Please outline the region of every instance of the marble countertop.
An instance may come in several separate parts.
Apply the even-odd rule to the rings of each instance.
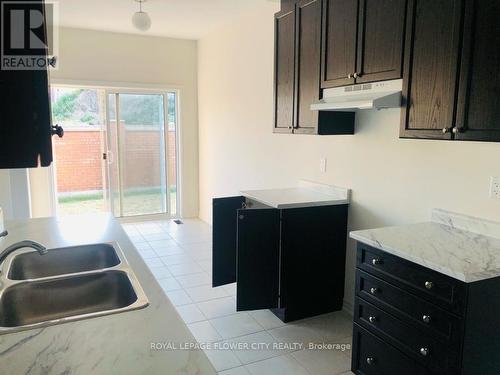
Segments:
[[[301,180],[297,187],[278,189],[252,190],[242,191],[241,194],[245,197],[259,202],[271,207],[279,209],[296,208],[333,205],[349,204],[350,200],[350,190],[345,188],[322,184]]]
[[[432,214],[431,221],[422,223],[350,232],[350,237],[384,251],[467,283],[500,276],[500,223],[481,219],[437,209]]]
[[[0,336],[0,373],[5,374],[80,374],[84,375],[117,374],[216,374],[202,350],[151,350],[151,343],[172,343],[178,346],[196,342],[186,326],[166,296],[117,221],[107,214],[61,218],[46,218],[7,222],[8,236],[0,240],[0,249],[20,240],[30,239],[41,243],[50,248],[82,244],[117,241],[119,245],[148,297],[150,305],[144,309],[25,331]]]

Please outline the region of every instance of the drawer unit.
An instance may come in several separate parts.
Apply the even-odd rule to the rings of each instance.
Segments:
[[[356,324],[354,324],[353,335],[353,345],[352,368],[356,369],[356,374],[367,375],[428,375],[429,373],[424,367],[392,346],[386,343]]]
[[[393,283],[431,302],[460,315],[464,313],[465,293],[465,287],[464,283],[434,271],[363,244],[359,244],[357,258],[357,266],[361,269],[373,274],[385,280]]]
[[[403,320],[415,325],[428,334],[447,342],[455,348],[458,348],[461,329],[461,319],[458,317],[406,291],[367,273],[359,269],[356,272],[356,295],[390,313],[399,317]]]
[[[413,325],[390,314],[359,298],[355,302],[354,319],[356,323],[382,338],[389,343],[402,350],[410,356],[433,372],[441,374],[455,374],[457,370],[458,358],[457,352],[450,349],[450,347],[432,336],[427,334],[417,326]]]
[[[433,375],[500,375],[500,275],[487,275],[473,282],[463,282],[394,255],[359,242],[357,256],[352,372],[358,375],[424,374]],[[478,256],[476,251],[469,256]],[[397,253],[404,254],[404,248]]]

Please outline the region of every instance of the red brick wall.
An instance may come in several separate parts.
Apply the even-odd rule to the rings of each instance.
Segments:
[[[100,131],[79,131],[67,130],[63,138],[57,138],[54,142],[55,160],[57,175],[58,192],[67,192],[97,190],[102,189],[102,157]],[[160,143],[160,132],[143,130],[145,131],[126,131],[122,133],[122,149],[126,150],[125,154],[123,182],[126,188],[160,186],[160,164],[158,150]],[[175,159],[176,151],[175,132],[168,132],[169,155],[168,162],[169,180],[171,185],[176,183],[176,170]]]
[[[96,131],[66,131],[63,138],[54,138],[54,149],[57,177],[57,187],[59,192],[98,190],[102,189],[102,173],[101,160],[102,156],[100,148],[100,132]]]

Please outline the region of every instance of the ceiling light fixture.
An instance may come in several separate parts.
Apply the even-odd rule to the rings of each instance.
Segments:
[[[135,28],[141,31],[146,31],[150,29],[151,25],[151,19],[148,14],[148,13],[142,11],[142,3],[147,1],[145,0],[134,0],[139,3],[139,11],[134,13],[134,14],[132,18],[132,22]]]

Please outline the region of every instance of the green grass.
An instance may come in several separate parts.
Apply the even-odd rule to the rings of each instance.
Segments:
[[[84,193],[58,197],[58,201],[60,204],[69,203],[83,202],[88,201],[100,200],[104,199],[103,192],[91,193],[86,193],[82,192]],[[129,191],[125,191],[124,196],[125,198],[130,197],[142,196],[146,195],[157,195],[161,193],[161,189],[155,188],[149,188],[151,189],[135,190]],[[172,185],[170,188],[170,193],[176,193],[176,186]]]
[[[102,193],[83,193],[70,196],[59,197],[58,202],[58,212],[62,215],[74,215],[92,213],[107,212],[109,208]],[[124,216],[156,213],[160,211],[162,206],[161,199],[161,189],[151,189],[139,190],[126,192],[124,195],[125,204],[124,205]],[[176,189],[172,186],[170,195],[171,199],[171,207],[175,209],[176,199]]]

